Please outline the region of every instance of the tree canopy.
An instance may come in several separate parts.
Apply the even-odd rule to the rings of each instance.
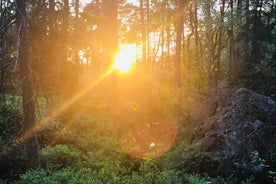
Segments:
[[[198,175],[180,175],[175,167],[171,167],[170,163],[176,163],[178,159],[188,160],[194,155],[198,162],[188,165],[186,172],[202,173],[199,164],[208,163],[208,156],[188,143],[191,132],[202,120],[216,112],[221,102],[237,88],[244,87],[276,99],[276,0],[218,0],[141,0],[137,1],[119,0],[0,0],[0,125],[3,129],[0,136],[0,167],[4,166],[8,169],[0,169],[0,176],[10,181],[14,181],[32,183],[30,178],[39,183],[39,176],[58,178],[67,174],[73,180],[76,175],[82,173],[91,183],[115,181],[117,176],[126,177],[117,179],[126,183],[145,181],[165,183],[179,183],[193,179],[207,179]],[[182,151],[191,155],[184,158],[178,155]],[[209,179],[213,181],[227,181],[221,178]],[[95,172],[101,173],[95,180]],[[32,172],[27,170],[32,168],[37,169]],[[270,177],[275,180],[275,173]],[[15,166],[16,161],[21,164]],[[156,170],[157,176],[153,177]]]

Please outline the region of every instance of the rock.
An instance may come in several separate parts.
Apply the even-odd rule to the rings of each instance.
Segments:
[[[223,106],[204,122],[193,132],[192,141],[205,151],[209,152],[211,158],[215,165],[216,173],[226,176],[234,175],[239,176],[257,175],[267,169],[275,171],[276,161],[276,102],[271,99],[244,88],[240,88],[232,94],[227,102]],[[259,158],[253,156],[257,153]],[[270,165],[268,166],[262,166],[262,164]]]

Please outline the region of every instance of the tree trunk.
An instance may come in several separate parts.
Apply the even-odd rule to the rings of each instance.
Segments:
[[[171,40],[171,34],[170,29],[171,25],[169,24],[167,25],[166,26],[166,42],[167,54],[167,58],[165,62],[166,63],[165,66],[166,64],[165,68],[169,71],[171,66],[170,65],[170,61],[171,51],[170,53],[171,47],[170,48]],[[170,8],[167,5],[166,8],[167,6],[166,15],[166,22],[169,22],[170,20],[170,14],[168,9]]]
[[[150,4],[149,0],[146,0],[146,10],[147,8],[146,17],[146,30],[147,46],[147,59],[150,63],[151,60],[150,55],[151,49],[151,45],[150,32],[150,28],[149,13],[150,9],[149,8],[149,4]],[[153,52],[154,54],[154,51]]]
[[[117,31],[118,23],[117,16],[118,12],[118,0],[104,0],[103,3],[104,19],[103,26],[104,34],[103,45],[105,61],[106,63],[104,64],[110,65],[112,62],[114,55],[116,52],[118,48],[118,35]]]
[[[219,92],[218,91],[219,85],[220,74],[221,68],[221,52],[223,47],[222,44],[223,33],[224,25],[223,26],[224,22],[225,6],[225,0],[222,0],[222,4],[220,8],[220,24],[218,32],[216,55],[215,72],[214,81],[215,89],[215,93]]]
[[[199,69],[203,69],[202,58],[202,51],[200,45],[200,40],[198,28],[198,6],[197,2],[195,2],[194,9],[194,25],[195,31],[194,29],[195,34],[195,38],[196,50],[195,55],[196,53],[196,64]]]
[[[184,0],[179,0],[179,7],[178,11],[177,16],[176,40],[176,59],[175,66],[176,76],[176,80],[177,86],[179,86],[180,88],[181,82],[181,44],[183,29],[183,14],[184,4]]]
[[[19,69],[21,81],[22,95],[23,107],[23,111],[24,115],[23,124],[26,146],[27,154],[30,160],[30,167],[36,166],[39,162],[39,151],[40,149],[35,129],[36,123],[34,93],[32,81],[32,72],[30,66],[30,58],[29,37],[27,24],[26,11],[26,7],[25,0],[16,0],[16,16],[17,28],[20,41],[19,56],[19,65],[20,65]]]
[[[144,9],[144,4],[143,0],[140,0],[140,14],[141,26],[142,42],[142,62],[145,63],[146,61],[146,37],[145,24]]]
[[[231,23],[229,33],[229,43],[230,41],[229,50],[229,73],[228,71],[229,75],[229,79],[232,80],[233,71],[232,70],[234,63],[233,63],[235,60],[234,56],[235,52],[234,41],[234,27],[233,23],[234,19],[234,9],[233,2],[234,4],[233,0],[230,0],[230,15]]]

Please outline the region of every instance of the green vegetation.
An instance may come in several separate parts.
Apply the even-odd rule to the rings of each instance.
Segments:
[[[110,137],[110,135],[103,135],[98,132],[102,127],[96,128],[96,122],[89,122],[92,118],[83,117],[77,119],[68,127],[63,127],[62,122],[52,121],[40,131],[38,135],[40,142],[44,142],[46,146],[41,149],[40,158],[40,164],[38,168],[24,172],[28,167],[20,164],[24,164],[24,158],[18,158],[14,156],[24,156],[24,147],[21,146],[17,148],[21,153],[17,152],[10,156],[8,162],[14,168],[13,173],[9,173],[2,182],[6,181],[16,184],[32,184],[43,183],[56,184],[63,183],[78,184],[86,183],[90,184],[117,183],[133,184],[146,183],[180,183],[188,183],[192,184],[203,183],[235,183],[236,179],[232,178],[213,178],[205,175],[206,167],[212,169],[208,159],[208,154],[199,150],[196,146],[187,144],[180,143],[180,138],[177,139],[175,145],[164,155],[158,158],[145,158],[141,159],[130,157],[119,145],[116,137]],[[87,127],[91,124],[91,128]],[[48,141],[50,137],[52,141]]]
[[[140,0],[135,3],[123,0],[0,0],[0,183],[23,184],[141,184],[204,184],[239,183],[250,184],[255,182],[255,176],[248,175],[222,176],[211,159],[210,154],[191,142],[194,130],[207,118],[217,112],[221,98],[230,94],[234,89],[243,86],[275,99],[276,82],[276,5],[275,1],[263,0],[231,1],[197,0]],[[257,165],[256,170],[263,170],[269,181],[276,183],[276,174],[273,166],[267,164],[257,151],[252,153],[252,163]]]

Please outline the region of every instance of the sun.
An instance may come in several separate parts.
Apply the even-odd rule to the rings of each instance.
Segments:
[[[123,45],[117,54],[115,55],[113,68],[121,72],[121,73],[125,73],[129,71],[135,62],[136,58],[136,55],[137,49],[135,44],[126,44],[128,45]]]

